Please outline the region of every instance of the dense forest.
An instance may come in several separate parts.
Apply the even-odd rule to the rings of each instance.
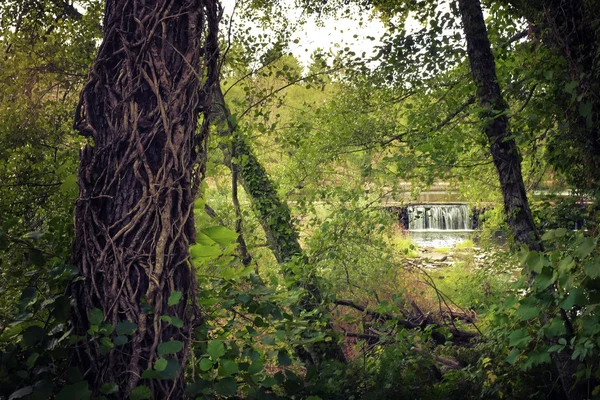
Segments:
[[[2,0],[0,12],[0,400],[27,399],[332,399],[600,399],[600,216],[600,17],[597,0],[240,0],[221,3],[217,0]],[[317,49],[300,57],[298,31],[337,24],[344,41]],[[344,27],[380,26],[380,37],[363,37]],[[372,51],[356,51],[355,43]]]

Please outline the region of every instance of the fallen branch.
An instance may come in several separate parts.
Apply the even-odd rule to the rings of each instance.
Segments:
[[[349,307],[355,309],[377,320],[390,321],[394,321],[399,325],[407,329],[420,329],[422,330],[429,326],[434,326],[431,332],[432,339],[438,344],[444,344],[446,340],[445,336],[434,328],[438,323],[427,318],[424,318],[419,324],[388,313],[381,313],[376,311],[370,310],[365,307],[348,300],[334,300],[333,304]],[[447,327],[452,334],[456,341],[467,343],[478,334],[475,333],[461,330],[455,327]],[[364,339],[369,339],[368,335],[364,337]]]

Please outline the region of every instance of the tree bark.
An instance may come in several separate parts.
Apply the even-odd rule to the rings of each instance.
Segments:
[[[481,117],[485,122],[485,132],[489,142],[491,155],[498,174],[502,192],[507,221],[513,233],[516,242],[525,244],[533,249],[537,249],[539,239],[529,206],[525,187],[522,176],[520,157],[516,143],[510,136],[507,114],[508,106],[503,99],[496,75],[495,64],[479,0],[460,0],[459,4],[462,21],[467,42],[467,51],[471,69],[471,73],[476,85],[478,102],[482,110]]]
[[[196,304],[196,280],[188,249],[195,240],[193,202],[204,172],[207,122],[197,131],[198,112],[205,112],[216,77],[214,53],[208,50],[216,46],[219,5],[215,0],[107,0],[105,8],[104,38],[82,93],[75,120],[75,128],[89,140],[80,153],[78,180],[80,192],[75,211],[75,235],[72,260],[84,278],[73,285],[76,301],[73,323],[78,334],[89,338],[77,356],[96,394],[102,384],[112,382],[118,383],[120,398],[127,398],[134,388],[142,384],[151,388],[153,399],[184,398],[183,368],[188,355],[193,327],[202,320]],[[159,344],[175,340],[175,351],[167,351],[168,366],[161,379],[141,379],[143,372],[150,369],[165,351],[159,351]],[[86,333],[98,314],[101,310],[103,323],[118,328],[102,340],[103,334]],[[178,328],[161,320],[166,315],[181,319],[184,327]],[[118,333],[129,337],[125,345],[111,345]],[[128,333],[118,327],[124,320],[134,323],[135,329]]]
[[[467,46],[467,52],[471,68],[471,73],[477,88],[477,97],[482,111],[481,116],[485,123],[485,130],[490,146],[490,150],[499,178],[504,201],[505,213],[516,242],[527,245],[531,250],[543,250],[530,210],[522,177],[520,159],[517,146],[510,134],[507,115],[508,107],[503,98],[496,75],[495,64],[479,0],[458,0]],[[574,375],[577,370],[577,363],[571,360],[568,350],[554,354],[554,360],[566,396],[570,399],[584,399],[585,393],[580,385],[575,385]]]

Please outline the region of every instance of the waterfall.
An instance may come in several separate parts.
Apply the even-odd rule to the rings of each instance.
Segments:
[[[416,205],[408,206],[407,210],[408,214],[409,230],[450,231],[448,230],[460,231],[471,230],[471,220],[467,204],[447,204],[445,205]]]

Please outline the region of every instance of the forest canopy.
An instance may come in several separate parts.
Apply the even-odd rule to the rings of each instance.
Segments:
[[[600,187],[600,29],[597,0],[322,0],[223,1],[213,0],[25,0],[0,3],[0,400],[27,399],[535,399],[600,400],[600,250],[598,242]]]

